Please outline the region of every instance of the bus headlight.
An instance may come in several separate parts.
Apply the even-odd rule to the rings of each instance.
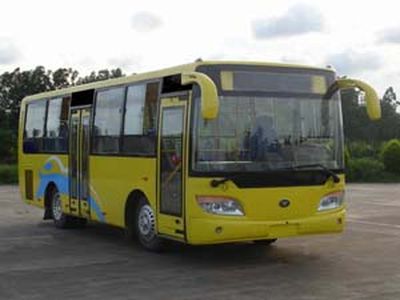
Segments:
[[[338,208],[343,205],[344,201],[344,195],[345,195],[344,191],[339,191],[341,192],[336,192],[326,195],[322,198],[321,197],[320,203],[318,209],[318,211],[322,211],[334,209]]]
[[[204,211],[208,213],[220,215],[235,216],[244,216],[244,211],[242,207],[238,201],[233,199],[229,198],[214,196],[197,196],[196,199],[199,205]]]

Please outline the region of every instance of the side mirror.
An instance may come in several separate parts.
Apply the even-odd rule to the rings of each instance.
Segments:
[[[207,120],[211,120],[216,118],[218,114],[219,108],[219,100],[218,96],[217,89],[213,81],[206,75],[202,73],[194,72],[190,72],[186,73],[182,73],[181,78],[181,85],[193,84],[194,83],[199,85],[201,92],[201,113],[203,118]]]
[[[362,81],[353,79],[349,79],[339,79],[334,82],[329,88],[326,94],[328,98],[334,94],[337,90],[341,89],[354,88],[358,88],[365,93],[365,100],[367,107],[367,111],[368,115],[371,120],[377,120],[381,118],[381,108],[379,99],[377,94],[375,90],[368,84]]]

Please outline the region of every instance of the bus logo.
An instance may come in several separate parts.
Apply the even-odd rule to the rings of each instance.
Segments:
[[[290,204],[290,201],[287,199],[283,199],[279,202],[279,206],[283,208],[287,208]]]

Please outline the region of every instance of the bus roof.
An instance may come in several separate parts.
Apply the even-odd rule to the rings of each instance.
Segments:
[[[86,84],[40,93],[28,96],[23,99],[24,102],[27,101],[37,100],[47,98],[53,98],[78,92],[87,90],[111,87],[114,86],[123,85],[140,81],[150,80],[181,73],[195,71],[199,66],[208,65],[241,65],[256,66],[273,67],[294,68],[298,68],[314,70],[334,71],[333,69],[316,67],[304,65],[280,63],[244,61],[203,61],[199,60],[195,62],[164,69],[121,77],[113,79],[104,80]]]

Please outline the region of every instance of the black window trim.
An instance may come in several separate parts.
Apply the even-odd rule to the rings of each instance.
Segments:
[[[90,147],[89,156],[96,156],[127,157],[156,158],[157,156],[157,146],[158,136],[159,116],[161,101],[162,98],[186,95],[194,89],[166,93],[162,93],[163,77],[157,77],[138,81],[94,89],[93,96],[93,103],[91,106],[90,131]],[[156,145],[154,153],[144,153],[122,152],[125,120],[125,115],[127,95],[128,88],[131,86],[146,84],[146,93],[147,91],[147,84],[151,83],[158,83],[157,105],[156,110],[156,133],[155,135]],[[119,151],[116,153],[98,153],[94,151],[94,126],[97,104],[97,96],[98,92],[110,90],[117,88],[125,88],[122,111],[122,119],[119,140]],[[71,113],[72,93],[67,93],[49,98],[35,99],[37,100],[30,101],[25,104],[23,135],[23,144],[25,140],[25,130],[26,126],[28,109],[30,104],[42,101],[46,101],[46,111],[43,134],[45,138],[47,127],[48,109],[49,101],[60,98],[71,98],[70,105],[68,111],[68,126],[70,124]],[[23,148],[23,153],[27,155],[39,155],[43,154],[54,155],[69,155],[69,127],[68,127],[67,148],[65,152],[58,151],[58,152],[43,151],[43,150],[33,153],[25,152]]]
[[[25,105],[23,133],[23,139],[22,143],[24,144],[25,140],[25,135],[27,119],[27,115],[29,107],[29,105],[42,101],[46,101],[46,105],[45,120],[43,132],[43,138],[45,138],[47,133],[47,127],[48,111],[49,101],[60,98],[64,99],[65,98],[71,98],[71,94],[64,94],[56,97],[48,98],[37,99],[32,101],[27,102]],[[23,154],[28,155],[40,155],[44,154],[53,155],[69,155],[69,129],[68,131],[67,143],[67,147],[66,151],[45,151],[41,149],[37,152],[25,152],[24,146],[23,148],[22,150]],[[70,106],[68,109],[68,119],[67,121],[69,126],[70,114]]]
[[[50,151],[48,150],[40,152],[40,154],[52,154],[65,155],[69,155],[69,130],[70,110],[70,106],[71,102],[69,103],[68,112],[68,118],[66,121],[68,125],[68,132],[66,142],[66,147],[65,151]],[[71,98],[71,94],[67,94],[65,95],[49,98],[47,99],[46,112],[45,128],[44,133],[44,138],[47,138],[48,113],[49,109],[50,101],[52,101],[56,99],[61,99],[61,106],[63,105],[64,99],[69,97],[70,98]],[[61,107],[61,113],[63,108],[64,107]],[[60,122],[61,120],[61,115],[60,116]]]
[[[194,127],[194,115],[195,111],[194,107],[196,98],[201,97],[201,92],[198,86],[194,85],[191,96],[190,103],[190,123],[188,127],[189,142],[188,153],[188,177],[205,178],[222,177],[231,176],[236,174],[240,175],[242,172],[210,171],[199,171],[194,169],[192,159],[195,150],[193,144],[194,135],[192,134]],[[260,185],[256,184],[252,186],[241,187],[241,189],[247,188],[268,187],[281,187],[304,186],[308,185],[311,186],[320,186],[324,184],[319,182],[306,182],[308,183],[301,182],[288,184],[287,178],[282,180],[279,179],[274,182],[266,183]],[[270,171],[248,172],[249,176],[253,176],[256,175],[261,177],[270,176],[274,178],[280,175],[287,175],[291,172],[298,176],[298,174],[317,174],[315,170],[299,170],[294,172],[290,170],[291,171]],[[219,71],[219,68],[226,68],[226,70],[234,70],[237,65],[225,65],[209,66],[199,66],[196,71],[204,73],[210,76],[209,72],[206,72],[215,68]],[[298,68],[283,69],[287,71],[289,70],[301,73],[309,71],[314,72],[320,72],[326,74],[330,72],[336,73],[334,71],[330,71]],[[332,170],[339,175],[343,175],[345,170],[342,168]],[[279,71],[283,68],[277,67],[267,67],[270,69]],[[218,92],[221,96],[221,90],[219,87]],[[252,94],[259,94],[256,92]],[[216,83],[217,87],[218,87],[218,83]]]
[[[158,116],[160,104],[160,100],[163,96],[161,93],[162,78],[153,78],[130,83],[117,85],[108,87],[95,89],[94,93],[94,97],[92,109],[92,115],[90,125],[91,129],[90,130],[90,156],[97,157],[127,157],[150,158],[157,158],[157,145],[154,153],[144,154],[146,153],[122,152],[123,142],[123,133],[125,122],[125,112],[126,108],[127,92],[129,87],[144,84],[146,85],[146,92],[147,90],[147,83],[159,83],[157,100],[156,123],[156,133],[155,138],[158,142]],[[122,117],[119,140],[119,151],[115,153],[99,153],[94,151],[94,125],[96,113],[97,103],[97,96],[98,92],[106,91],[115,88],[125,88],[124,95],[122,111]]]
[[[123,106],[125,102],[127,85],[125,84],[121,84],[119,85],[112,86],[101,88],[99,88],[94,91],[94,96],[91,115],[92,114],[90,125],[90,147],[89,155],[92,156],[120,156],[121,150],[120,145],[121,147],[121,135],[119,135],[118,140],[118,146],[119,148],[117,152],[109,153],[103,153],[95,151],[94,143],[96,137],[94,133],[95,127],[95,123],[97,108],[97,99],[98,93],[120,88],[124,89],[124,98],[122,102],[122,106],[121,108],[123,113],[124,108]],[[122,119],[121,121],[121,127],[122,125]],[[120,132],[121,134],[121,130],[120,128]]]
[[[23,132],[22,145],[23,143],[22,149],[23,153],[27,155],[47,154],[43,151],[42,147],[36,152],[27,152],[25,151],[25,147],[26,133],[27,118],[28,114],[29,106],[33,104],[41,102],[45,102],[46,103],[45,114],[44,128],[41,129],[43,130],[42,145],[40,146],[43,146],[43,139],[45,136],[45,132],[47,120],[48,99],[49,98],[41,98],[43,99],[39,99],[32,101],[31,101],[25,104],[25,114]]]
[[[157,149],[158,133],[159,113],[161,94],[161,89],[162,83],[160,79],[154,80],[149,80],[138,82],[133,83],[126,86],[126,92],[124,101],[122,126],[121,127],[121,146],[120,150],[122,156],[145,157],[156,157]],[[156,113],[155,111],[156,117],[156,121],[155,125],[156,133],[154,137],[156,142],[155,147],[153,153],[133,152],[123,152],[124,140],[125,134],[124,133],[125,126],[126,108],[128,89],[131,87],[141,85],[145,85],[146,90],[145,91],[145,99],[144,106],[146,103],[147,85],[152,83],[158,83],[157,102]]]

